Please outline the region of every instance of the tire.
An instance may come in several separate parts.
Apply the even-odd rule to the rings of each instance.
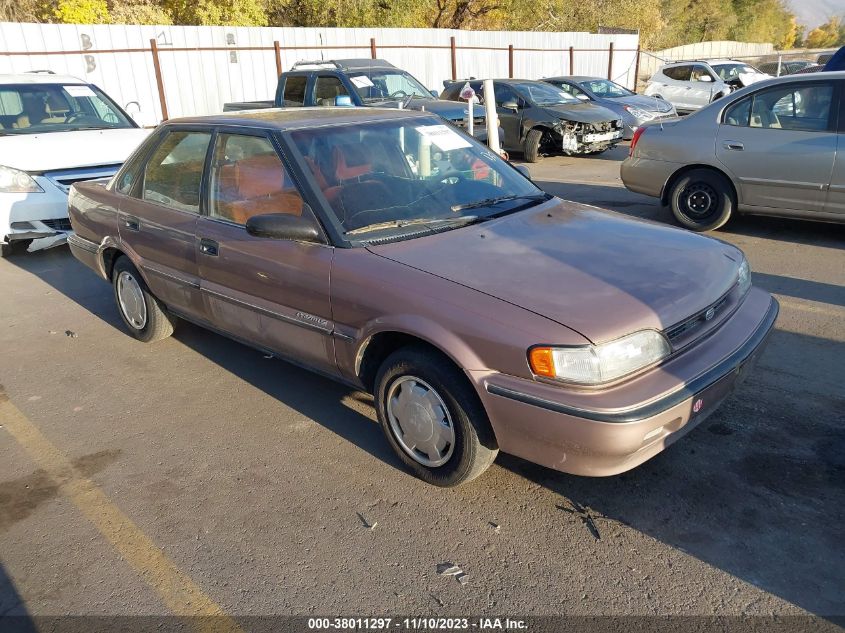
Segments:
[[[677,221],[685,227],[695,231],[708,231],[720,228],[730,219],[736,204],[730,181],[724,176],[716,171],[705,169],[694,169],[684,174],[673,184],[669,198],[670,207]]]
[[[526,136],[523,147],[524,154],[524,158],[527,162],[534,163],[538,161],[540,157],[540,150],[543,137],[545,131],[535,128],[530,130]]]
[[[154,342],[169,337],[174,331],[175,318],[170,316],[157,298],[153,296],[135,267],[126,256],[120,256],[115,262],[112,273],[112,280],[116,304],[123,321],[132,336],[143,342]]]
[[[463,373],[448,359],[428,348],[411,346],[396,351],[385,360],[377,373],[375,385],[375,404],[379,422],[390,445],[402,461],[417,477],[430,484],[441,487],[454,487],[478,477],[492,464],[498,453],[498,447],[483,406]],[[430,439],[438,429],[441,441],[415,441],[422,437]],[[405,413],[410,406],[422,412],[423,418]],[[409,423],[419,422],[422,426],[410,427]],[[408,433],[403,435],[402,420]],[[406,389],[409,396],[402,395]],[[406,404],[400,404],[403,397]]]

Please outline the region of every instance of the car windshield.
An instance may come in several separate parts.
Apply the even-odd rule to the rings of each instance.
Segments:
[[[402,239],[421,234],[446,230],[526,208],[550,197],[486,147],[436,117],[430,116],[300,130],[291,134],[294,143],[337,219],[341,231],[352,241]]]
[[[369,102],[402,99],[413,97],[432,98],[431,94],[421,83],[407,72],[375,69],[365,71],[350,73],[349,77],[359,95],[364,102]]]
[[[529,83],[517,84],[514,87],[520,95],[530,103],[540,106],[579,103],[580,100],[557,87],[544,82],[537,82],[535,83]]]
[[[596,79],[594,80],[588,80],[580,82],[579,85],[599,97],[610,98],[624,97],[636,94],[620,85],[608,80],[602,79]]]
[[[0,135],[17,135],[88,129],[130,128],[135,126],[104,93],[95,87],[87,84],[33,84],[0,85]]]
[[[759,74],[762,72],[748,64],[740,63],[731,63],[727,64],[721,64],[711,65],[711,66],[721,79],[727,81],[735,78],[742,74]]]

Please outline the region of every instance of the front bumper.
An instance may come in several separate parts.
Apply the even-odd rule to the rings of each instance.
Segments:
[[[33,176],[33,178],[44,191],[27,193],[0,193],[0,242],[44,238],[68,232],[67,224],[61,221],[68,219],[67,194],[56,186],[45,176]]]
[[[777,300],[753,287],[743,304],[719,330],[655,370],[621,385],[604,391],[580,392],[555,385],[494,373],[483,375],[472,372],[501,450],[553,469],[578,475],[609,476],[634,468],[663,450],[709,416],[749,372],[764,346],[778,314]],[[599,403],[616,405],[628,401],[624,406],[598,407]]]

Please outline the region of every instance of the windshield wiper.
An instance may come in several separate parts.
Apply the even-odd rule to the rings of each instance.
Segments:
[[[545,193],[536,194],[512,195],[489,198],[470,203],[452,206],[451,210],[455,212],[468,209],[484,207],[494,206],[502,202],[521,199],[543,201],[548,199],[549,195]]]
[[[422,218],[411,220],[395,220],[372,224],[350,230],[345,232],[346,235],[351,235],[384,229],[395,228],[402,228],[410,226],[426,226],[436,224],[443,224],[450,227],[467,225],[483,219],[478,216],[464,216],[452,218]]]

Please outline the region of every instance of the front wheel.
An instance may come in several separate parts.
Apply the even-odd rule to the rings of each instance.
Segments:
[[[526,136],[523,149],[526,162],[534,163],[538,161],[540,157],[541,147],[543,139],[544,131],[536,128],[530,130]]]
[[[152,342],[169,337],[174,331],[174,318],[169,315],[162,304],[152,294],[131,261],[125,256],[120,256],[115,263],[112,275],[115,298],[121,316],[130,333],[139,340],[145,342]]]
[[[705,169],[694,169],[681,176],[673,186],[669,198],[671,209],[678,222],[687,228],[697,231],[708,231],[718,229],[729,220],[736,204],[732,188],[727,178],[718,172]]]
[[[391,446],[406,466],[427,483],[442,487],[453,487],[471,480],[483,473],[494,461],[499,450],[485,412],[476,394],[461,371],[447,359],[423,347],[407,347],[394,352],[383,363],[376,378],[375,403],[379,422]]]

